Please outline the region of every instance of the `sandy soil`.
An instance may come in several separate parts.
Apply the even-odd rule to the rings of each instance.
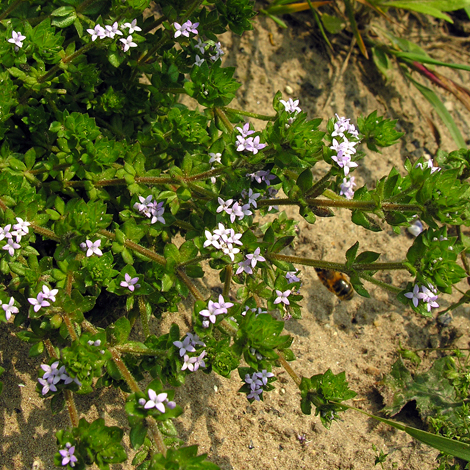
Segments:
[[[373,444],[390,454],[386,469],[395,461],[400,470],[430,470],[436,468],[437,452],[396,431],[354,412],[348,412],[327,431],[316,417],[302,415],[299,406],[299,393],[285,372],[279,368],[275,391],[266,395],[264,402],[249,404],[244,396],[237,394],[240,383],[236,374],[229,380],[199,372],[187,378],[187,384],[176,392],[176,400],[186,411],[176,422],[181,439],[196,445],[224,470],[324,469],[374,469]],[[270,20],[258,18],[255,30],[240,38],[226,33],[221,39],[226,54],[225,64],[237,67],[237,75],[243,85],[233,107],[266,114],[277,90],[284,91],[285,97],[300,98],[300,106],[312,117],[330,118],[336,112],[356,120],[357,115],[375,110],[387,117],[399,120],[399,127],[408,134],[398,145],[378,155],[368,154],[355,174],[360,183],[370,187],[394,165],[401,169],[406,157],[417,158],[425,152],[434,155],[437,149],[452,150],[456,148],[443,125],[429,107],[396,71],[389,83],[385,83],[372,64],[354,52],[341,77],[336,80],[349,48],[348,44],[336,44],[335,54],[329,55],[313,33],[309,15],[299,15],[290,21],[290,30],[281,30]],[[378,390],[378,383],[394,362],[399,343],[410,349],[452,344],[468,348],[470,309],[462,307],[454,311],[454,320],[448,328],[440,327],[434,319],[421,318],[405,308],[383,290],[370,285],[371,300],[356,296],[349,302],[341,302],[323,287],[312,268],[303,268],[303,319],[286,322],[286,330],[295,338],[293,350],[297,357],[294,367],[299,374],[309,376],[331,369],[335,373],[345,370],[351,387],[358,393],[353,405],[377,414],[384,404]],[[0,327],[0,363],[6,370],[3,378],[4,390],[0,398],[0,468],[5,469],[53,469],[52,456],[56,451],[54,431],[69,425],[66,411],[52,417],[48,400],[44,400],[34,391],[41,358],[28,359],[27,346],[14,336],[15,329],[11,324]],[[373,233],[351,224],[348,211],[338,211],[336,218],[319,220],[314,226],[300,220],[300,237],[293,253],[337,261],[343,261],[345,250],[359,239],[362,248],[383,252],[382,261],[400,260],[413,239],[403,231],[399,236],[387,228],[382,233]],[[104,417],[108,425],[117,424],[129,430],[123,411],[124,395],[115,390],[101,390],[87,397],[77,397],[78,412],[89,419]],[[441,35],[441,23],[426,20],[420,24],[410,15],[406,36],[427,46],[429,37]],[[451,41],[444,34],[441,48],[430,50],[434,57],[468,64],[468,47]],[[445,94],[441,94],[464,135],[469,137],[469,112]],[[413,406],[408,406],[396,418],[412,426],[422,426]],[[175,318],[168,313],[161,322],[152,321],[152,333],[165,332]],[[384,276],[398,285],[408,282],[406,272]],[[463,83],[466,77],[462,72],[445,70],[445,74]],[[426,118],[430,118],[441,135],[438,144]],[[206,280],[207,292],[219,285],[216,278]],[[441,307],[447,307],[454,297],[442,297]],[[132,469],[131,464],[120,464],[112,469]],[[306,445],[300,443],[298,435],[305,435]],[[288,215],[300,219],[296,211],[291,210]]]

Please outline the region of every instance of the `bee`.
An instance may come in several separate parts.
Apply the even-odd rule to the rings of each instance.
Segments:
[[[347,278],[343,273],[321,268],[315,268],[316,271],[320,280],[323,284],[328,290],[336,295],[339,299],[344,300],[351,300],[354,294],[354,290],[352,286]]]

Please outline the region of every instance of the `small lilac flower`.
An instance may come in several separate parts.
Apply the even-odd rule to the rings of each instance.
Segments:
[[[241,152],[242,151],[247,150],[247,146],[249,145],[249,140],[250,138],[247,139],[240,135],[238,136],[237,137],[237,144],[236,142],[237,147],[237,151]]]
[[[222,198],[218,197],[218,203],[220,204],[216,210],[217,213],[219,213],[223,211],[230,215],[231,211],[230,207],[233,202],[233,199],[230,199],[226,201],[225,202]]]
[[[287,272],[285,276],[289,284],[292,283],[296,282],[300,282],[300,279],[296,276],[296,272]]]
[[[101,25],[97,24],[96,24],[94,29],[87,29],[87,31],[92,37],[92,41],[94,41],[98,38],[102,39],[106,37],[107,36],[106,31]]]
[[[6,245],[2,247],[3,249],[8,251],[10,256],[14,256],[14,254],[15,250],[20,248],[20,246],[18,243],[14,242],[12,238],[8,238],[7,243]]]
[[[34,307],[34,311],[37,312],[43,307],[47,307],[50,306],[50,303],[44,299],[44,297],[43,293],[39,293],[36,298],[28,298],[28,300]]]
[[[165,413],[165,408],[164,403],[167,398],[167,393],[161,393],[157,395],[155,391],[149,388],[148,393],[149,399],[146,403],[144,407],[145,409],[158,408],[156,409],[162,413]]]
[[[143,406],[147,403],[146,402],[145,398],[140,398],[138,401],[139,405]]]
[[[176,31],[174,35],[174,38],[177,38],[182,35],[189,37],[189,33],[187,32],[185,27],[176,22],[172,24],[174,26]]]
[[[253,205],[253,207],[257,208],[257,204],[256,199],[257,199],[262,195],[259,193],[253,193],[252,189],[250,187],[248,194],[248,199],[249,199],[248,203],[252,205]]]
[[[130,23],[125,23],[121,26],[129,29],[128,33],[133,35],[134,31],[142,31],[142,29],[138,26],[137,25],[137,19],[135,19]]]
[[[261,388],[257,389],[252,389],[248,395],[247,396],[248,399],[254,398],[255,400],[260,401],[259,395],[262,394],[263,390],[264,389]]]
[[[240,252],[240,249],[237,248],[232,246],[227,246],[222,248],[223,253],[229,256],[232,262],[234,261],[234,255]]]
[[[55,302],[56,300],[55,296],[58,294],[58,289],[50,289],[45,285],[44,284],[42,288],[43,292],[43,298],[52,301],[50,302]]]
[[[254,252],[253,254],[247,254],[246,257],[247,259],[251,260],[251,264],[253,268],[256,266],[257,262],[263,262],[267,260],[262,256],[260,254],[260,248],[258,247]]]
[[[0,227],[0,240],[2,240],[5,238],[12,238],[13,235],[12,234],[10,231],[11,227],[11,224],[9,224],[4,227]]]
[[[56,385],[55,387],[54,383],[49,383],[48,381],[41,378],[38,378],[38,382],[43,386],[42,391],[42,395],[45,395],[50,391],[56,392],[57,390]]]
[[[16,314],[17,313],[19,312],[18,308],[14,306],[15,299],[12,296],[8,304],[2,304],[2,307],[5,312],[5,316],[7,321],[10,319],[12,313]]]
[[[245,381],[252,389],[255,388],[262,386],[263,382],[258,378],[257,373],[254,373],[251,377],[250,374],[246,374],[245,377]]]
[[[123,34],[118,28],[118,22],[116,22],[111,26],[112,25],[107,25],[105,26],[105,30],[106,36],[107,36],[112,39],[113,39],[116,34],[119,35],[123,35]]]
[[[283,303],[286,305],[290,305],[288,298],[291,293],[291,290],[284,291],[284,292],[277,290],[276,289],[276,293],[278,297],[275,299],[274,304]]]
[[[252,134],[256,133],[254,132],[256,131],[252,130],[249,129],[250,125],[249,123],[245,123],[243,127],[244,128],[236,127],[236,129],[240,132],[241,136],[241,137],[246,138]]]
[[[16,217],[16,219],[18,223],[14,225],[13,224],[13,229],[15,229],[18,233],[18,234],[23,236],[28,234],[29,232],[29,228],[28,228],[31,224],[28,222],[18,217]]]
[[[198,32],[196,28],[199,26],[199,22],[194,24],[189,20],[183,24],[183,27],[185,27],[187,31],[196,35],[198,34]]]
[[[232,206],[230,214],[230,219],[233,224],[237,216],[239,220],[243,219],[245,214],[244,213],[241,206],[240,206],[238,202],[234,202],[236,203]],[[250,213],[251,215],[251,211],[249,211]]]
[[[132,35],[129,35],[126,39],[122,38],[120,38],[120,40],[123,44],[123,51],[126,52],[128,51],[130,47],[137,47],[137,44],[134,42],[133,41]]]
[[[94,253],[98,256],[102,256],[102,252],[99,247],[101,243],[101,242],[100,238],[94,242],[90,240],[86,240],[87,251],[86,256],[91,257]]]
[[[298,108],[299,100],[297,100],[293,101],[292,98],[289,98],[289,100],[287,102],[283,100],[280,100],[280,104],[281,103],[284,105],[285,109],[286,112],[290,113],[301,112],[301,110],[299,106]]]
[[[246,149],[252,152],[253,154],[257,154],[259,150],[261,150],[266,147],[267,147],[267,144],[260,143],[260,137],[256,136],[254,139],[249,142],[247,142]],[[248,141],[250,138],[246,140]]]
[[[221,162],[221,158],[222,154],[220,153],[209,153],[210,158],[209,163],[211,163],[216,162],[220,164]]]
[[[223,50],[221,48],[221,43],[219,42],[215,44],[215,54],[209,57],[214,61],[214,62],[218,60],[221,56],[225,54]]]
[[[412,300],[414,307],[417,307],[418,305],[419,300],[423,299],[423,294],[419,292],[419,286],[417,283],[414,287],[412,292],[405,293],[404,296]]]
[[[429,159],[424,165],[425,165],[424,168],[422,163],[417,163],[416,166],[422,169],[426,169],[426,167],[431,169],[431,174],[437,171],[440,171],[441,169],[440,167],[436,166],[434,166],[433,161],[433,159]]]
[[[206,240],[203,246],[206,247],[213,245],[215,248],[220,249],[220,245],[218,242],[220,236],[216,234],[212,234],[212,233],[206,230],[205,232]]]
[[[198,42],[197,43],[194,47],[199,50],[201,54],[204,54],[205,50],[205,48],[207,45],[207,44],[202,42],[200,38],[198,38]]]
[[[214,302],[214,307],[217,309],[225,310],[224,311],[220,313],[227,313],[227,309],[233,306],[234,304],[230,302],[225,302],[222,294],[220,294],[219,297],[218,302]]]
[[[139,279],[139,277],[131,278],[131,276],[127,273],[125,273],[125,281],[121,281],[120,286],[125,287],[127,287],[132,293],[136,289],[140,288],[140,285],[135,283],[137,283]]]
[[[177,347],[180,348],[179,351],[180,357],[183,357],[186,353],[187,352],[195,352],[195,349],[193,344],[192,343],[192,336],[193,335],[189,336],[189,333],[184,339],[181,343],[181,341],[176,341],[172,343]]]
[[[266,385],[267,383],[268,378],[273,377],[274,377],[274,374],[272,372],[268,372],[265,369],[261,371],[263,372],[257,372],[256,374],[259,379],[261,379],[263,385]]]
[[[348,199],[353,199],[354,195],[354,191],[353,189],[356,185],[354,176],[352,176],[348,179],[349,178],[344,178],[342,183],[340,185],[340,195],[344,196]]]
[[[97,347],[101,345],[101,340],[95,340],[97,341],[89,340],[87,343],[91,346],[95,346]]]
[[[19,32],[12,31],[12,38],[8,39],[8,42],[15,44],[15,51],[19,51],[17,50],[22,47],[24,39],[26,39],[26,36],[24,36]]]
[[[204,58],[200,58],[198,54],[197,56],[196,54],[195,61],[194,65],[198,67],[199,67],[203,64],[205,60]]]
[[[248,274],[253,274],[253,271],[251,265],[251,260],[249,259],[247,259],[243,261],[238,263],[238,268],[236,272],[237,275],[243,272],[245,272]]]
[[[59,453],[63,458],[61,463],[63,467],[69,464],[72,467],[74,467],[76,462],[77,462],[77,457],[74,456],[75,448],[75,446],[71,446],[71,444],[70,443],[66,443],[66,449],[60,450]]]

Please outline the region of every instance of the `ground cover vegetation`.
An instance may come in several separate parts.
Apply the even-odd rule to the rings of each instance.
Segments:
[[[324,125],[321,119],[308,119],[299,101],[275,93],[270,114],[256,114],[228,107],[240,85],[233,79],[235,69],[222,67],[223,50],[217,36],[229,29],[238,35],[252,28],[253,5],[245,0],[202,2],[160,2],[161,17],[143,16],[149,1],[14,1],[5,3],[0,13],[0,169],[0,294],[2,322],[13,322],[21,339],[31,344],[29,355],[44,358],[38,373],[37,393],[50,401],[53,413],[67,407],[72,427],[57,431],[56,466],[81,469],[96,463],[101,470],[128,459],[121,442],[124,430],[98,419],[90,423],[78,416],[73,397],[104,387],[118,387],[128,394],[124,412],[129,420],[131,446],[138,450],[132,464],[141,469],[218,467],[179,439],[173,422],[183,411],[174,398],[174,387],[184,386],[186,376],[198,371],[240,377],[241,392],[253,403],[275,388],[276,370],[282,366],[300,389],[302,413],[316,413],[326,428],[351,406],[344,402],[354,397],[344,373],[296,371],[291,336],[283,333],[285,320],[301,318],[302,265],[346,273],[356,293],[368,298],[367,282],[385,288],[419,315],[432,316],[442,295],[450,294],[455,284],[470,275],[466,254],[469,244],[460,227],[468,225],[470,154],[465,147],[450,153],[440,152],[435,160],[406,161],[404,168],[392,168],[373,188],[357,187],[353,174],[364,155],[361,145],[376,152],[397,142],[401,135],[394,122],[373,112],[365,116],[332,116]],[[437,361],[431,370],[418,376],[398,361],[387,382],[399,394],[387,411],[392,414],[415,398],[421,382],[438,381],[453,413],[443,413],[442,399],[417,401],[435,433],[412,428],[381,417],[374,417],[443,452],[439,468],[452,468],[454,457],[470,461],[468,437],[468,367],[461,351]],[[413,244],[402,259],[380,263],[380,253],[362,250],[353,239],[342,264],[281,253],[296,240],[296,220],[288,218],[281,208],[294,205],[308,223],[334,215],[333,208],[349,208],[352,223],[376,232],[387,224],[397,231],[422,221]],[[157,337],[149,332],[149,319],[169,312],[177,318],[182,298],[193,298],[192,329],[182,332],[175,323],[168,333]],[[218,273],[223,293],[206,299],[194,281],[207,275],[208,269]],[[412,279],[404,289],[380,280],[381,271],[407,270]],[[178,103],[181,93],[190,96],[199,106],[194,111]],[[319,180],[313,178],[312,167],[324,161],[329,169]],[[267,122],[262,131],[256,131],[249,119]],[[401,350],[402,357],[417,360],[416,352]],[[153,379],[143,390],[139,384],[147,375]],[[468,291],[450,309],[468,301]],[[274,213],[279,216],[268,223],[262,216]],[[134,338],[138,326],[142,337]]]

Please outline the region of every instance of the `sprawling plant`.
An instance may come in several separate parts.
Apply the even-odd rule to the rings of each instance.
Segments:
[[[132,463],[140,469],[217,468],[179,440],[172,421],[183,412],[174,400],[174,388],[184,385],[185,377],[199,369],[228,377],[237,369],[248,401],[259,400],[274,387],[275,367],[284,367],[300,389],[302,412],[309,414],[313,409],[327,428],[348,405],[342,402],[354,396],[343,373],[299,377],[287,362],[295,359],[290,347],[293,338],[282,333],[285,319],[300,318],[301,284],[299,266],[306,265],[347,273],[358,295],[368,296],[363,279],[397,294],[399,300],[424,315],[432,315],[440,294],[451,293],[453,285],[469,274],[456,261],[469,245],[459,231],[451,237],[448,229],[468,222],[470,152],[464,149],[429,161],[407,162],[401,171],[394,168],[371,189],[357,187],[352,173],[362,160],[361,141],[374,151],[395,143],[400,137],[393,122],[373,114],[358,118],[357,127],[344,117],[335,116],[321,129],[321,119],[308,120],[298,102],[275,94],[271,115],[259,115],[228,107],[240,85],[233,79],[234,69],[222,67],[223,50],[216,37],[228,29],[238,34],[251,28],[252,3],[239,0],[202,5],[202,1],[158,3],[158,18],[144,13],[150,1],[14,1],[2,3],[0,35],[0,295],[2,322],[14,322],[19,338],[31,344],[30,356],[43,356],[36,389],[58,411],[67,404],[72,428],[57,431],[56,466],[81,469],[96,463],[101,470],[126,459],[120,428],[106,426],[103,418],[90,423],[78,416],[73,399],[101,387],[117,386],[128,394],[125,409],[131,429],[130,442],[138,451]],[[296,222],[279,209],[289,205],[298,206],[300,215],[313,225],[317,217],[332,216],[332,208],[351,209],[352,222],[376,232],[386,223],[398,231],[419,218],[428,226],[415,240],[404,259],[386,263],[377,262],[381,253],[360,250],[357,242],[347,251],[345,264],[281,254],[296,238]],[[468,455],[468,447],[454,449],[444,437],[430,441],[427,433],[384,420],[457,457]],[[378,271],[406,269],[414,279],[403,288],[387,284],[375,276]],[[210,271],[218,273],[223,292],[212,299],[193,282]],[[149,318],[158,318],[167,311],[176,319],[169,332],[158,337],[149,333]],[[180,332],[176,322],[181,318],[180,301],[189,296],[194,299],[190,331]],[[192,98],[199,110],[191,110],[177,101],[182,93]],[[329,169],[316,181],[311,170],[321,160]],[[244,116],[266,121],[266,128],[256,131]],[[139,383],[147,376],[153,379],[144,390]],[[279,214],[268,223],[262,217],[268,213]],[[133,329],[140,322],[141,338]]]

